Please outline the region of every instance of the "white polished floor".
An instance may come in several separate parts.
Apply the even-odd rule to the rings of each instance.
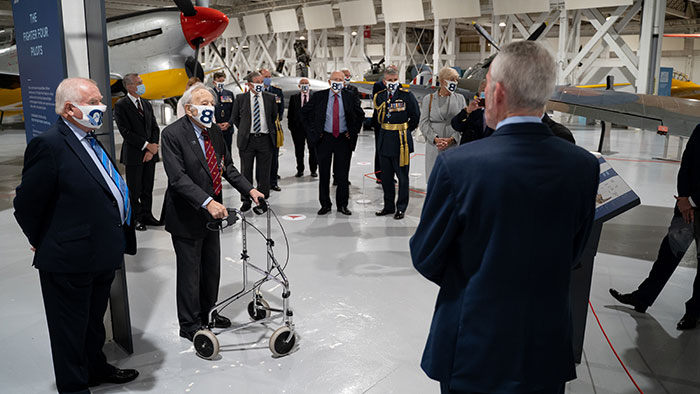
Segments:
[[[296,178],[290,135],[280,155],[281,193],[273,192],[270,203],[278,215],[302,214],[306,220],[282,222],[289,238],[291,255],[286,273],[290,277],[294,318],[299,336],[298,350],[284,358],[272,358],[266,339],[277,324],[218,336],[224,348],[219,359],[209,361],[197,358],[190,343],[178,337],[175,303],[175,258],[169,235],[160,227],[138,234],[139,254],[126,260],[135,352],[129,356],[112,344],[107,344],[108,357],[118,367],[139,369],[141,377],[126,385],[95,387],[94,393],[150,392],[157,393],[371,393],[439,393],[438,384],[425,377],[419,365],[438,288],[418,275],[412,267],[407,243],[418,222],[425,188],[423,144],[416,143],[418,154],[411,162],[412,193],[405,221],[374,217],[374,211],[381,208],[381,188],[363,174],[372,173],[373,137],[365,132],[352,159],[350,218],[335,212],[318,218],[318,178]],[[607,293],[609,286],[631,291],[646,276],[652,262],[628,257],[624,250],[617,255],[598,253],[590,299],[616,349],[645,393],[700,394],[700,331],[679,332],[674,328],[684,311],[684,302],[689,296],[696,268],[680,266],[649,313],[641,315],[617,304]],[[48,338],[37,273],[32,267],[29,247],[15,222],[9,205],[21,166],[24,137],[21,131],[0,131],[0,233],[0,386],[0,393],[49,393],[55,391]],[[678,164],[650,160],[663,153],[663,138],[647,132],[614,129],[610,162],[640,196],[644,207],[658,209],[662,218],[650,223],[648,218],[632,216],[603,236],[616,237],[634,223],[636,231],[662,231],[670,220]],[[583,363],[577,367],[578,379],[568,384],[567,393],[632,394],[637,392],[608,346],[593,317],[589,313]],[[234,293],[241,284],[239,225],[223,234],[221,298]],[[594,150],[600,133],[592,127],[571,126],[579,145]],[[159,215],[166,179],[161,164],[157,165],[154,212]],[[247,322],[246,301],[233,304],[222,313],[237,322]],[[264,264],[264,242],[251,234],[252,262]],[[279,227],[274,227],[275,253],[283,260],[286,252]],[[280,289],[266,285],[266,298],[276,305],[280,301]],[[239,207],[238,194],[227,186],[223,191],[230,206]],[[649,242],[648,249],[655,252],[664,231]],[[265,226],[263,218],[248,216],[257,225]],[[357,203],[367,198],[369,204]]]

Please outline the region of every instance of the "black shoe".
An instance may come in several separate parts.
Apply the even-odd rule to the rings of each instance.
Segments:
[[[149,217],[148,217],[143,220],[142,221],[143,224],[153,226],[160,226],[162,225],[160,221],[151,216]]]
[[[333,186],[337,186],[337,181],[334,179],[332,184]]]
[[[93,387],[103,383],[122,384],[127,383],[134,380],[139,376],[139,372],[134,369],[121,369],[114,367],[114,371],[108,375],[98,378],[89,381],[88,386]]]
[[[337,210],[338,212],[348,216],[352,214],[352,212],[346,207],[339,207]]]
[[[278,174],[276,177],[278,180],[281,179],[281,178]]]
[[[380,211],[375,212],[375,215],[378,216],[384,216],[392,214],[396,211],[392,210],[389,210],[384,208]]]
[[[273,187],[272,185],[270,189],[275,191],[280,192],[282,190],[278,185],[274,185]]]
[[[220,315],[216,312],[214,312],[212,316],[213,324],[214,328],[227,328],[231,326],[231,321],[227,318],[221,315]]]
[[[140,231],[146,231],[147,229],[146,225],[145,224],[140,222],[136,222],[135,225],[135,230]]]
[[[327,207],[321,207],[321,209],[316,213],[319,215],[324,215],[330,212],[331,211],[331,207],[329,206],[325,206]]]
[[[404,212],[402,211],[397,211],[394,216],[395,221],[396,220],[400,220],[404,218]]]
[[[247,201],[242,204],[240,209],[242,213],[243,212],[246,212],[250,210],[253,202]]]
[[[348,179],[348,186],[352,184],[351,183]]]
[[[185,331],[181,329],[179,332],[179,336],[191,342],[193,341],[193,338],[196,332],[197,331]]]
[[[295,177],[302,177],[303,175],[303,171],[298,171],[295,175]]]
[[[646,313],[645,312],[648,306],[644,305],[639,301],[635,297],[634,293],[630,293],[624,294],[620,293],[614,289],[609,289],[609,293],[620,303],[633,306],[635,311],[642,313]]]
[[[318,176],[317,172],[313,171],[312,173],[311,171],[311,177],[318,177]]]
[[[698,323],[698,318],[693,316],[686,313],[678,323],[677,325],[677,329],[680,330],[687,330],[696,328]]]

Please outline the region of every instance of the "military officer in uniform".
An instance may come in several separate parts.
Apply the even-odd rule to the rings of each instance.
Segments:
[[[263,77],[264,91],[275,95],[275,101],[277,105],[278,115],[278,121],[281,123],[284,111],[284,97],[283,92],[279,87],[271,85],[271,72],[267,69],[260,69],[259,72]],[[270,186],[270,190],[281,191],[281,189],[278,184],[279,174],[278,176],[279,162],[279,147],[275,146],[272,154]]]
[[[374,103],[373,126],[379,130],[377,145],[380,160],[381,178],[384,197],[384,208],[376,213],[377,216],[383,216],[394,213],[394,219],[403,219],[408,204],[409,194],[409,168],[410,154],[414,149],[412,136],[411,132],[419,125],[420,111],[416,98],[408,90],[401,88],[398,79],[398,71],[388,67],[384,74],[384,83],[387,88],[375,94],[373,99]],[[394,173],[397,177],[399,185],[398,199],[395,204]]]
[[[233,116],[232,111],[234,99],[234,94],[231,90],[224,89],[225,74],[222,72],[215,72],[213,76],[214,89],[216,93],[215,116],[216,123],[221,130],[230,153],[232,148],[232,140],[234,129],[232,118]]]

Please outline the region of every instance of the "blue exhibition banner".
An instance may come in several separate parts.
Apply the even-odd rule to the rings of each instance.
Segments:
[[[673,75],[673,68],[667,67],[661,67],[660,72],[658,88],[658,96],[671,96],[671,91]]]
[[[28,142],[34,137],[46,131],[58,119],[55,110],[55,91],[59,83],[67,76],[62,21],[61,0],[12,0],[14,25],[16,39],[26,136]]]

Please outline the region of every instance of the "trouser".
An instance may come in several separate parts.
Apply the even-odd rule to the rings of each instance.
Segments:
[[[154,160],[138,165],[129,165],[125,167],[126,182],[129,189],[129,193],[132,209],[132,218],[140,222],[146,219],[153,217],[152,210],[152,204],[153,200],[152,195],[154,184],[155,166],[156,164]]]
[[[535,391],[531,391],[523,394],[565,394],[565,383],[561,383],[553,386],[552,388],[539,390]],[[478,392],[455,390],[450,390],[447,383],[440,382],[441,394],[487,394]]]
[[[207,322],[209,310],[215,305],[218,295],[220,275],[220,241],[218,232],[210,231],[204,238],[194,239],[179,237],[172,234],[172,240],[176,256],[177,273],[176,290],[177,310],[180,329],[186,332],[192,332],[198,329]]]
[[[375,145],[374,166],[374,172],[378,179],[382,179],[380,174],[381,168],[381,162],[380,158],[378,141],[379,137],[379,133],[380,129],[374,126],[373,130],[374,130]],[[392,182],[393,184],[393,180],[392,178]]]
[[[409,197],[409,164],[402,167],[399,166],[399,156],[390,157],[380,154],[382,188],[384,197],[384,209],[390,211],[396,210],[405,212],[407,208]],[[394,173],[398,179],[398,198],[395,205],[394,200],[395,196]]]
[[[278,186],[278,180],[279,158],[279,147],[273,147],[271,159],[270,174],[270,186]]]
[[[322,137],[317,146],[316,151],[319,164],[319,200],[322,207],[331,207],[332,205],[330,198],[330,185],[331,163],[333,167],[333,173],[336,177],[337,182],[336,195],[336,203],[338,207],[347,207],[349,198],[349,189],[348,180],[350,165],[351,150],[350,141],[347,137],[347,133],[341,134],[338,138],[334,138],[330,133],[323,132]]]
[[[305,168],[304,162],[305,146],[309,145],[309,168],[312,173],[317,172],[317,159],[315,151],[308,143],[305,130],[302,129],[298,130],[291,130],[291,132],[295,150],[296,164],[296,168],[298,172],[303,172]]]
[[[241,174],[253,185],[253,168],[255,165],[255,178],[257,181],[257,189],[263,194],[266,199],[269,198],[270,188],[270,173],[272,154],[273,149],[269,135],[264,135],[258,136],[250,135],[247,149],[239,150],[239,154],[241,158]],[[250,196],[246,194],[241,194],[241,201],[246,202],[251,202]]]
[[[638,300],[648,306],[652,305],[668,281],[694,239],[698,247],[698,233],[697,229],[699,218],[697,209],[695,223],[686,224],[680,212],[676,207],[669,229],[660,246],[657,258],[648,276],[634,293]],[[697,271],[693,286],[692,297],[686,303],[686,313],[692,316],[700,317],[700,281]],[[700,252],[696,257],[700,262]]]
[[[111,284],[114,278],[114,270],[91,273],[56,273],[39,270],[40,280],[48,327],[57,389],[59,393],[89,393],[88,384],[90,380],[97,380],[114,372],[114,367],[108,364],[102,349],[105,342],[105,334],[103,320],[109,296]]]

